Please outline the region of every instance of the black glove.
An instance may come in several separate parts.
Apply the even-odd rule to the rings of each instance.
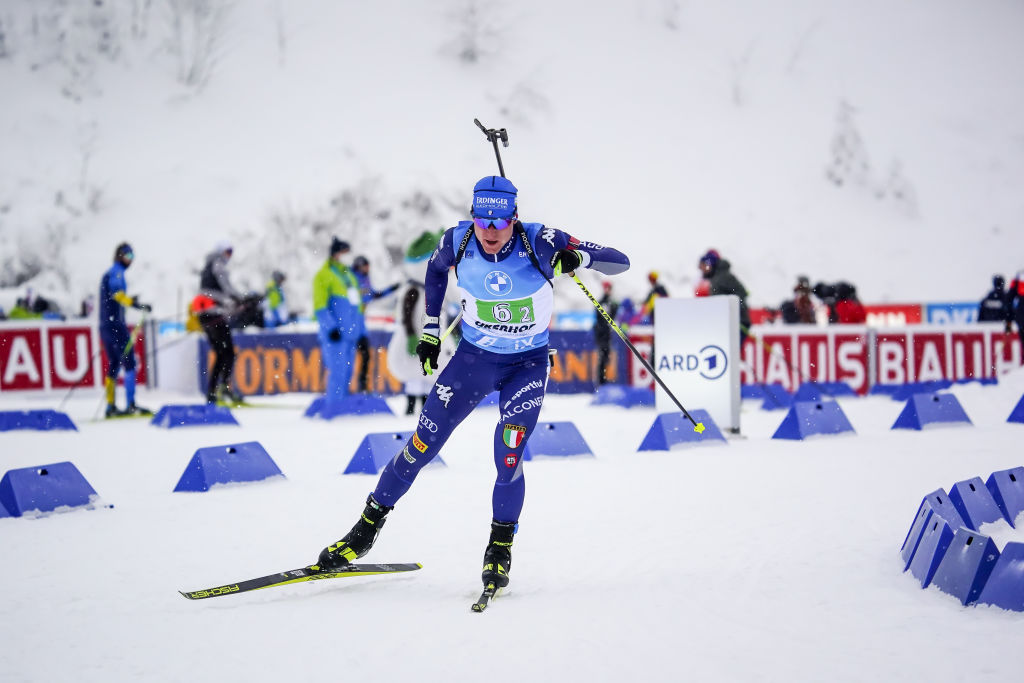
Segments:
[[[438,363],[440,347],[440,342],[438,336],[424,332],[421,336],[416,348],[416,353],[419,359],[422,369],[424,375],[432,375],[434,369],[438,369]]]
[[[555,277],[565,273],[570,273],[579,268],[582,263],[582,257],[580,253],[574,250],[564,249],[559,249],[553,256],[550,262]]]
[[[138,299],[138,297],[133,297],[132,300],[131,306],[136,309],[147,313],[152,311],[152,306],[148,304],[142,303]]]
[[[342,334],[339,328],[333,328],[327,333],[328,339],[332,342],[340,342],[342,339]]]

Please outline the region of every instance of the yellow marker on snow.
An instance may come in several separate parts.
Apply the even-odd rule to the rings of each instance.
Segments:
[[[702,434],[704,432],[705,428],[702,422],[698,422],[694,427],[694,431],[698,433],[698,434]]]

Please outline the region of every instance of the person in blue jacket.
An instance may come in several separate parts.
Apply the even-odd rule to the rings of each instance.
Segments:
[[[363,304],[358,282],[352,270],[342,262],[350,248],[348,243],[334,237],[330,247],[330,256],[313,278],[313,310],[319,325],[319,338],[322,354],[322,360],[327,370],[327,385],[325,394],[324,415],[330,415],[333,408],[350,394],[349,387],[353,369],[356,341],[365,333],[364,320],[362,312]]]
[[[586,267],[611,276],[629,269],[629,259],[617,250],[578,239],[561,230],[538,223],[524,223],[518,220],[517,188],[503,176],[486,176],[475,185],[470,219],[446,231],[427,265],[424,328],[416,350],[425,375],[438,367],[441,310],[452,266],[462,295],[462,340],[447,366],[439,374],[419,416],[417,428],[400,452],[386,465],[356,524],[345,537],[322,550],[312,571],[336,570],[369,552],[389,512],[411,486],[420,470],[436,456],[453,432],[487,394],[498,390],[500,417],[493,434],[494,464],[497,472],[493,487],[491,532],[484,554],[482,577],[485,588],[506,586],[511,562],[511,547],[524,501],[525,489],[522,456],[544,400],[549,362],[548,333],[553,307],[552,279]]]
[[[113,265],[102,275],[99,292],[98,320],[100,336],[109,364],[105,379],[106,410],[104,415],[109,418],[135,414],[149,415],[153,413],[135,403],[136,384],[136,362],[133,348],[135,339],[129,331],[125,321],[125,308],[130,307],[146,313],[151,311],[150,305],[139,302],[138,298],[126,295],[125,272],[132,262],[134,257],[132,246],[126,242],[118,245],[115,251]],[[126,397],[126,409],[122,411],[117,409],[115,401],[116,381],[122,368],[124,372],[124,382]]]

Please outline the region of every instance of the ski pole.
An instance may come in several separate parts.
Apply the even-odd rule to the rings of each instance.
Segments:
[[[665,384],[648,361],[644,358],[628,338],[575,273],[571,273],[573,279],[595,307],[598,312],[643,365],[689,421],[694,425],[694,431],[700,434],[706,429],[703,423],[695,421],[685,408]]]
[[[474,119],[474,122],[486,136],[488,140],[492,143],[501,176],[505,177],[503,166],[498,145],[498,139],[502,141],[504,147],[508,148],[508,135],[506,129],[487,129],[478,119]]]
[[[443,334],[439,337],[439,343],[443,341],[452,333],[454,329],[461,319],[463,314],[461,309],[458,314]]]

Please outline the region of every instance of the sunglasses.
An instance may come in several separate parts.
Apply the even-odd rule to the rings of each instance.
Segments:
[[[475,226],[481,229],[494,229],[501,230],[506,228],[513,224],[515,220],[514,216],[506,218],[490,218],[473,216],[473,221]]]

